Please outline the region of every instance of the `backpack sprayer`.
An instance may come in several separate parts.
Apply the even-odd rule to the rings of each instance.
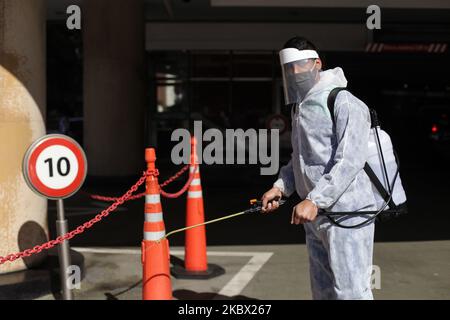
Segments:
[[[389,136],[385,131],[381,129],[377,114],[374,109],[369,109],[371,118],[371,129],[368,147],[368,159],[364,167],[364,170],[370,179],[378,211],[342,212],[327,212],[323,210],[318,211],[320,215],[327,216],[332,223],[343,228],[356,228],[365,225],[378,218],[383,221],[382,216],[388,218],[395,217],[407,213],[406,200],[406,195],[402,185],[399,173],[400,163],[397,155],[394,150],[392,142]],[[351,216],[354,215],[373,215],[365,221],[356,225],[348,226],[343,225],[337,221],[334,217],[339,216]],[[345,87],[339,87],[332,90],[328,96],[327,105],[334,125],[335,125],[334,110],[335,101],[339,92],[346,89]]]
[[[364,167],[364,170],[370,179],[378,210],[374,211],[340,212],[329,212],[320,208],[318,215],[325,216],[335,225],[346,229],[362,227],[376,219],[381,221],[407,213],[406,196],[399,174],[400,163],[389,136],[385,131],[381,129],[377,114],[374,109],[369,109],[371,118],[371,129],[368,148],[368,159]],[[340,87],[332,90],[329,95],[327,103],[334,126],[335,125],[334,110],[335,101],[338,93],[346,88]],[[342,225],[335,217],[365,216],[367,215],[371,216],[364,221],[355,225]],[[251,200],[252,208],[246,211],[251,212],[261,211],[262,206],[262,201]],[[284,204],[285,200],[279,200],[280,205]]]

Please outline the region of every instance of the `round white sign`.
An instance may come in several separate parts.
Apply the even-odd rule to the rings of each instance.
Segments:
[[[24,158],[23,171],[25,179],[32,190],[50,199],[59,199],[66,198],[78,191],[85,179],[87,172],[87,163],[85,155],[83,151],[77,142],[71,138],[63,135],[56,135],[52,134],[41,138],[34,143],[28,150]]]
[[[53,189],[62,189],[67,187],[75,180],[78,170],[78,163],[75,154],[67,147],[59,145],[55,145],[47,148],[38,156],[36,164],[36,172],[39,179],[43,184]]]

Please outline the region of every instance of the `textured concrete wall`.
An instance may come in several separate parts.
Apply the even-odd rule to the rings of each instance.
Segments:
[[[47,201],[33,193],[26,184],[22,175],[22,162],[25,151],[34,140],[45,134],[45,129],[43,117],[45,113],[46,95],[45,58],[45,23],[46,13],[44,0],[0,0],[0,252],[1,256],[29,248],[46,240],[48,232],[47,225]],[[0,266],[0,273],[16,271],[38,263],[45,257],[45,252],[40,255]]]
[[[145,95],[144,86],[145,82],[144,13],[144,7],[143,0],[90,0],[83,3],[84,82],[84,148],[86,152],[89,164],[89,175],[94,176],[121,176],[136,175],[140,173],[144,167],[143,157],[144,147],[144,120]]]

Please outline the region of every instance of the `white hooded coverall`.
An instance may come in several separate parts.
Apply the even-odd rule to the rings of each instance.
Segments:
[[[337,96],[335,104],[335,128],[327,106],[327,99],[331,90],[337,87],[347,87],[347,81],[341,68],[320,72],[320,79],[308,93],[303,101],[292,110],[292,157],[289,163],[280,169],[279,177],[274,186],[279,187],[285,196],[290,196],[295,190],[302,199],[308,199],[314,202],[318,208],[336,212],[357,211],[376,211],[375,199],[370,180],[363,169],[368,155],[368,145],[370,130],[370,114],[367,106],[348,91],[341,91]],[[310,264],[311,287],[313,299],[373,299],[370,286],[371,282],[374,228],[374,222],[356,229],[346,229],[333,225],[325,216],[319,216],[313,221],[304,225]],[[342,217],[339,222],[345,225],[353,225],[366,220],[368,215]]]

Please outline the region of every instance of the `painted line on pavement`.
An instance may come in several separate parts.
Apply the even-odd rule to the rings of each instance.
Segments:
[[[218,294],[228,296],[234,296],[239,295],[242,291],[254,277],[256,274],[272,256],[274,252],[245,252],[211,251],[207,251],[208,256],[251,257],[251,258],[236,274],[220,291]],[[73,250],[81,252],[90,253],[117,254],[130,254],[141,255],[141,249],[123,248],[118,249],[116,248],[98,248],[90,247],[92,248],[80,247],[72,247]],[[185,255],[183,250],[170,250],[170,254],[177,256]]]
[[[237,273],[222,289],[219,293],[221,295],[228,296],[232,297],[233,296],[239,295],[242,291],[253,278],[256,274],[270,258],[274,254],[270,252],[263,253],[255,253],[248,263],[239,271]]]

